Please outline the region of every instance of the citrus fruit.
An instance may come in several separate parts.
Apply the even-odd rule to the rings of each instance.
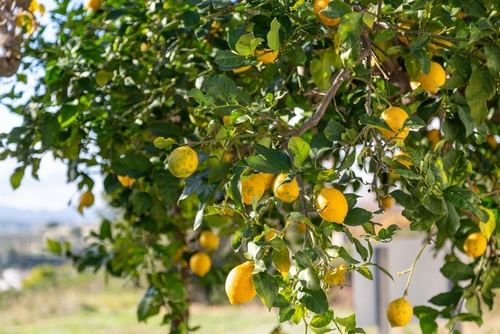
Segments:
[[[180,178],[186,178],[193,174],[196,169],[198,165],[198,158],[196,152],[191,148],[186,146],[182,146],[177,148],[173,150],[168,159],[168,169],[175,177]]]
[[[224,115],[226,116],[223,116],[222,120],[224,125],[232,124],[231,123],[231,117],[228,115]]]
[[[440,131],[437,129],[431,129],[427,134],[426,136],[429,140],[431,143],[431,149],[434,149],[436,145],[440,140]]]
[[[327,284],[338,285],[342,285],[345,280],[345,275],[344,275],[347,270],[347,268],[345,264],[340,265],[340,266],[328,271],[324,276],[323,279]]]
[[[391,107],[382,112],[381,117],[393,131],[385,130],[380,130],[383,135],[388,139],[393,138],[394,141],[399,140],[404,140],[408,136],[409,132],[409,128],[402,128],[405,121],[409,116],[404,110],[398,107]]]
[[[304,232],[308,229],[307,228],[305,223],[301,223],[297,225],[297,226],[299,233],[306,233]]]
[[[275,237],[276,235],[277,234],[273,231],[271,231],[264,236],[265,241],[269,241]]]
[[[400,327],[404,326],[409,323],[413,315],[413,308],[410,302],[403,297],[398,299],[393,300],[388,306],[387,311],[387,317],[392,327]]]
[[[492,135],[488,135],[486,139],[486,140],[493,150],[497,149],[498,143],[495,138],[496,137]]]
[[[265,181],[263,177],[259,174],[251,174],[250,176],[242,180],[242,195],[243,203],[247,205],[253,204],[252,203],[253,198],[257,196],[257,200],[260,200],[264,193],[265,189]]]
[[[210,231],[203,231],[200,235],[200,244],[205,250],[210,251],[214,251],[218,249],[220,240],[219,241],[219,237],[212,232]]]
[[[93,205],[95,199],[94,196],[90,190],[88,190],[81,195],[79,201],[78,210],[81,214],[83,212],[83,208],[85,207],[89,207]]]
[[[272,49],[266,48],[267,49],[259,50],[255,50],[255,54],[257,57],[257,59],[265,64],[269,64],[274,62],[277,58],[279,55],[279,50],[273,51]]]
[[[226,279],[225,286],[225,290],[231,304],[242,304],[247,302],[253,298],[257,294],[253,282],[253,277],[252,272],[254,269],[254,264],[248,261],[244,263],[237,266],[230,271]]]
[[[346,199],[343,193],[336,189],[332,188],[323,188],[320,192],[316,198],[316,208],[319,214],[324,220],[335,223],[342,224],[348,211],[348,204]]]
[[[443,48],[441,45],[438,45],[431,43],[428,44],[429,49],[433,54],[437,56],[441,56],[439,52],[436,52],[436,50],[439,50]],[[452,47],[453,45],[450,41],[443,39],[438,38],[436,41],[438,43],[444,45],[448,47]],[[441,34],[442,30],[436,30],[438,31],[434,31],[433,34],[437,35]]]
[[[131,186],[135,181],[135,179],[128,176],[129,175],[121,176],[123,175],[118,175],[117,177],[119,182],[123,185],[121,186],[127,187]]]
[[[411,158],[408,152],[400,151],[393,153],[393,160],[394,160],[408,168],[410,168],[413,164],[413,163],[405,158],[399,158],[402,156],[406,157],[410,159],[412,159]]]
[[[340,18],[329,18],[325,16],[320,12],[325,9],[326,9],[330,0],[315,0],[314,3],[314,12],[319,15],[324,22],[329,26],[335,26],[339,24],[340,20]]]
[[[286,278],[290,269],[290,260],[289,256],[290,256],[288,248],[286,246],[280,251],[279,251],[275,248],[272,253],[272,260],[276,268],[282,275]]]
[[[196,252],[196,253],[192,255],[189,261],[189,263],[190,267],[194,274],[195,274],[200,277],[204,276],[208,273],[211,268],[211,260],[209,256],[205,253],[203,252]]]
[[[411,42],[409,36],[405,34],[398,33],[397,36],[397,37],[400,42],[408,47],[410,46]],[[410,23],[401,23],[397,25],[401,26],[400,27],[405,29],[406,30],[411,30],[411,28],[412,28]]]
[[[251,67],[251,65],[247,65],[249,66],[244,66],[233,70],[234,73],[241,73],[246,71],[250,69]]]
[[[289,175],[281,173],[276,178],[274,181],[273,188],[274,195],[285,203],[290,203],[294,201],[298,198],[299,194],[299,190],[297,180],[294,178],[291,182],[287,183],[282,183],[287,177]]]
[[[172,258],[173,263],[177,266],[180,262],[182,263],[182,267],[186,267],[187,266],[187,262],[184,260],[183,259],[183,254],[189,251],[186,245],[183,245],[183,246],[177,249],[173,255]]]
[[[431,93],[437,93],[442,85],[443,86],[446,80],[446,75],[444,70],[441,65],[435,62],[431,62],[430,70],[427,75],[420,72],[418,77],[418,81],[419,81],[423,89]]]
[[[485,251],[487,246],[487,239],[479,232],[475,232],[468,235],[463,245],[464,253],[471,257],[478,257],[484,254]]]
[[[84,4],[84,8],[87,10],[92,9],[93,11],[97,11],[100,9],[101,5],[101,0],[86,0]]]
[[[381,202],[382,206],[386,209],[390,209],[393,205],[393,198],[391,196],[387,195],[383,197],[382,196]]]
[[[260,172],[262,173],[258,173],[264,178],[265,184],[265,188],[266,190],[270,188],[273,184],[274,178],[275,180],[275,175],[273,174],[266,173]]]

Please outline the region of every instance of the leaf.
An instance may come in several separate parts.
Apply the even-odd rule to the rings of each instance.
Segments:
[[[494,32],[494,30],[486,29],[482,29],[472,22],[470,25],[470,35],[469,44],[472,44],[480,40],[485,37],[492,35]]]
[[[383,130],[392,131],[392,130],[382,118],[366,114],[364,114],[360,117],[360,121],[359,121],[361,125],[367,125],[373,128],[380,129],[378,130]]]
[[[297,305],[294,310],[295,310],[291,320],[296,324],[299,324],[302,320],[306,312],[305,307],[301,305]]]
[[[226,176],[229,171],[231,167],[231,164],[227,162],[219,162],[219,163],[213,166],[211,171],[208,177],[208,183],[215,183],[220,181]]]
[[[352,12],[352,10],[350,6],[344,2],[339,0],[333,0],[328,3],[328,4],[327,8],[320,12],[325,16],[325,17],[333,19],[342,17],[347,14]]]
[[[226,7],[230,5],[231,4],[231,0],[212,0],[211,2],[214,8],[214,9],[218,9]]]
[[[412,117],[407,118],[404,123],[403,126],[406,128],[415,129],[419,129],[427,125],[425,123],[421,118],[414,116],[410,116]]]
[[[372,281],[373,281],[373,275],[369,268],[364,266],[357,268],[357,272],[359,273],[366,278]]]
[[[470,109],[468,105],[462,105],[458,104],[457,106],[459,114],[459,117],[466,130],[465,136],[466,138],[472,134],[474,130],[475,127],[472,118]]]
[[[153,142],[153,144],[156,148],[161,149],[165,149],[175,144],[179,144],[176,141],[171,138],[168,138],[166,139],[162,137],[157,137]]]
[[[302,286],[310,290],[316,290],[320,289],[320,280],[317,274],[312,267],[309,267],[299,272],[298,277],[300,282]]]
[[[382,272],[390,278],[394,283],[394,278],[392,276],[386,269],[379,265],[375,263],[368,262],[368,263],[365,264],[368,265],[372,265],[376,267]]]
[[[257,144],[253,144],[256,151],[264,157],[268,163],[272,164],[281,171],[291,171],[291,162],[289,156],[285,152],[273,149],[268,148],[264,146]]]
[[[328,312],[329,307],[327,298],[325,293],[322,289],[314,290],[309,290],[305,288],[302,288],[297,295],[299,301],[303,304],[305,308],[317,314],[323,314]]]
[[[54,146],[58,143],[60,132],[60,127],[59,122],[56,116],[52,116],[43,121],[43,122],[40,126],[39,130],[41,135],[41,139],[43,146],[47,148]]]
[[[25,170],[26,166],[19,166],[21,167],[17,167],[12,175],[11,174],[10,181],[11,185],[13,189],[17,189],[20,185],[25,173]]]
[[[367,261],[368,257],[368,252],[367,250],[361,243],[357,238],[353,238],[354,243],[356,250],[361,257],[363,261]]]
[[[198,206],[197,215],[196,213],[195,219],[193,225],[193,230],[197,230],[202,224],[203,222],[204,210],[206,203],[207,202],[200,202]]]
[[[372,213],[362,208],[360,208],[356,207],[348,211],[343,223],[346,225],[351,226],[357,226],[362,225],[372,219]]]
[[[443,275],[453,281],[460,281],[469,279],[474,277],[474,272],[471,266],[462,263],[458,261],[452,262],[447,262],[440,270]]]
[[[245,56],[253,56],[254,52],[258,45],[264,41],[264,39],[262,38],[257,38],[253,36],[247,34],[240,37],[240,38],[236,43],[236,50],[240,55]]]
[[[329,325],[332,321],[334,316],[333,314],[333,310],[329,309],[326,313],[322,314],[318,314],[313,317],[310,322],[310,326],[311,325],[317,328],[325,327]]]
[[[342,138],[342,133],[343,135],[346,131],[345,127],[339,123],[333,120],[329,120],[329,121],[325,129],[324,128],[324,133],[327,139],[331,141],[340,141]]]
[[[410,229],[413,231],[427,231],[436,221],[443,216],[439,214],[434,214],[428,211],[423,205],[419,205],[416,209],[413,214],[413,219],[410,225]]]
[[[479,297],[478,298],[477,294],[474,294],[468,298],[465,304],[466,309],[472,314],[476,316],[481,317],[482,314],[481,309]]]
[[[338,253],[341,258],[345,260],[348,264],[358,264],[359,262],[351,256],[347,250],[342,246],[339,249]]]
[[[456,291],[451,291],[449,292],[441,293],[431,298],[429,301],[431,303],[438,306],[456,306],[459,301],[461,297],[461,294]]]
[[[436,225],[440,233],[444,236],[450,238],[455,235],[458,230],[460,226],[460,217],[457,212],[454,206],[450,202],[446,202],[448,214],[437,221]]]
[[[253,283],[255,287],[257,293],[261,299],[264,305],[270,310],[273,305],[274,300],[278,294],[279,287],[277,282],[275,278],[266,272],[268,271],[264,271],[253,275]]]
[[[286,307],[284,308],[280,308],[279,313],[279,322],[282,323],[292,320],[293,317],[295,313],[295,309],[293,309],[290,307]]]
[[[154,307],[155,301],[158,295],[158,290],[154,286],[150,286],[139,303],[137,311],[138,321],[144,321],[149,317],[159,312],[159,307]]]
[[[479,327],[483,324],[483,318],[479,317],[472,314],[466,313],[464,314],[460,314],[451,318],[451,320],[447,323],[445,327],[450,328],[457,322],[469,321],[473,322],[472,321],[476,322]]]
[[[46,238],[46,242],[48,251],[61,256],[62,254],[62,247],[60,243],[56,241],[49,238]]]
[[[121,175],[127,175],[135,179],[138,179],[149,174],[152,167],[150,160],[141,154],[127,154],[117,160],[112,160],[111,165],[116,174]]]
[[[473,73],[471,77],[470,82],[465,91],[466,100],[471,110],[471,115],[474,122],[477,126],[481,125],[486,118],[489,112],[486,101],[491,99],[495,96],[496,90],[495,81],[487,67],[478,67]]]
[[[245,162],[251,167],[257,171],[272,174],[276,174],[281,172],[281,169],[279,168],[275,165],[270,163],[260,155],[255,155],[257,156],[253,156],[246,158],[245,157]]]
[[[486,45],[484,48],[485,55],[487,62],[487,66],[491,74],[497,79],[499,78],[500,72],[500,48],[496,45]]]
[[[484,17],[485,13],[484,7],[480,5],[477,1],[473,0],[464,0],[460,2],[462,9],[463,10],[465,14],[477,17]]]
[[[332,73],[332,64],[337,56],[334,49],[330,48],[331,49],[326,49],[318,53],[319,58],[317,57],[313,58],[310,65],[310,72],[313,80],[315,84],[321,91],[325,91],[329,89],[331,85],[330,80]]]
[[[144,213],[150,208],[152,204],[152,200],[150,195],[148,193],[144,192],[137,192],[133,198],[133,210],[134,214],[138,215],[142,215]]]
[[[274,18],[272,22],[271,23],[271,28],[268,34],[267,35],[267,41],[270,48],[274,51],[278,50],[280,46],[279,33],[279,32],[281,25],[277,18]]]
[[[344,327],[344,333],[347,333],[355,329],[356,327],[356,316],[354,313],[344,318],[338,318],[340,317],[335,318],[335,322],[339,325],[343,327]]]
[[[236,97],[238,93],[236,83],[235,85],[234,81],[227,77],[222,75],[215,75],[212,79],[206,78],[204,82],[206,93],[222,100],[231,103],[236,100]]]
[[[306,160],[309,155],[310,147],[308,143],[306,141],[299,137],[292,137],[289,139],[288,148],[293,152],[294,158],[294,165],[299,169],[304,161]]]
[[[412,40],[410,46],[410,52],[414,52],[417,50],[421,49],[427,45],[429,43],[431,34],[429,32],[425,32],[423,33]]]
[[[306,64],[307,58],[304,52],[304,51],[299,43],[294,43],[292,44],[287,44],[285,48],[285,53],[289,59],[292,64],[297,66]]]
[[[492,299],[494,295],[491,292],[491,290],[495,284],[497,280],[500,275],[500,267],[494,266],[493,266],[489,268],[482,274],[481,279],[482,283],[481,288],[481,292],[483,296],[483,298],[486,297]]]
[[[464,189],[457,185],[455,185],[446,188],[443,192],[444,199],[449,202],[458,207],[464,210],[473,212],[475,214],[482,220],[487,220],[488,216],[480,210],[478,206],[475,203],[475,195],[471,191]]]
[[[495,230],[496,226],[496,224],[495,215],[491,209],[483,207],[480,207],[480,209],[487,212],[489,219],[485,221],[481,221],[479,224],[480,229],[482,234],[486,237],[488,241]]]

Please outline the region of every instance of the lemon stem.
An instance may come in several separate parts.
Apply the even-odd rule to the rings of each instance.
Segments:
[[[423,252],[432,239],[431,237],[432,233],[431,233],[434,226],[433,224],[429,232],[429,236],[426,240],[423,246],[414,261],[410,269],[409,268],[410,273],[407,282],[403,296],[404,297],[408,296],[408,292],[411,281],[416,264],[419,259],[423,253]]]

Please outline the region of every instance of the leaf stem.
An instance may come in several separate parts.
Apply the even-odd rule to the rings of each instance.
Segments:
[[[410,269],[410,273],[407,282],[403,297],[405,297],[408,295],[408,291],[415,268],[417,262],[423,253],[425,249],[430,243],[432,239],[432,230],[434,226],[434,224],[433,224],[430,229],[428,239],[427,237],[426,241],[415,259]]]

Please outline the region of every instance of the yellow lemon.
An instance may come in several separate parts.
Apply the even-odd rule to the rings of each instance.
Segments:
[[[441,65],[435,62],[431,62],[430,70],[428,74],[426,75],[421,72],[419,74],[418,79],[423,89],[431,93],[437,93],[444,84],[446,80],[446,75],[444,70]]]
[[[442,56],[435,50],[438,50],[444,48],[440,45],[438,45],[431,43],[429,43],[428,46],[429,49],[433,54],[437,56]],[[443,39],[436,39],[436,43],[437,42],[444,45],[448,47],[452,47],[453,45],[452,43],[447,40]],[[433,34],[438,35],[443,31],[441,30],[436,30],[438,31],[434,31]]]
[[[83,208],[85,207],[89,207],[93,205],[95,200],[94,196],[90,190],[88,190],[81,195],[79,201],[78,210],[81,214],[83,212]]]
[[[256,291],[253,282],[253,277],[252,272],[254,269],[254,265],[248,261],[244,263],[237,266],[230,271],[226,279],[225,286],[225,290],[231,304],[241,304],[245,303],[249,301],[256,295]]]
[[[414,164],[411,162],[404,158],[400,158],[401,156],[408,157],[410,160],[411,158],[408,152],[402,151],[397,152],[393,153],[393,160],[395,160],[399,163],[403,165],[408,168],[409,168]]]
[[[234,73],[241,73],[246,71],[250,69],[251,67],[251,65],[247,65],[249,66],[244,66],[233,70]]]
[[[224,125],[228,125],[231,124],[231,117],[227,115],[223,116],[222,120]]]
[[[273,231],[271,231],[264,236],[265,241],[269,241],[275,237],[276,235],[277,234]]]
[[[398,32],[397,37],[400,42],[408,47],[409,47],[411,43],[411,39],[408,35],[399,33]],[[400,23],[398,25],[406,30],[411,30],[411,28],[412,28],[410,23]]]
[[[297,225],[297,226],[299,233],[305,233],[305,232],[307,229],[307,227],[305,223],[301,223]]]
[[[466,254],[471,257],[478,257],[484,254],[485,251],[487,247],[487,239],[479,232],[474,232],[467,236],[466,240],[465,240],[463,248],[465,253]]]
[[[388,139],[393,138],[394,141],[399,140],[404,140],[408,136],[409,132],[409,128],[402,128],[405,121],[409,116],[404,110],[398,107],[390,107],[382,112],[381,117],[393,131],[384,130],[380,130],[383,135]]]
[[[123,175],[118,175],[117,177],[119,182],[123,185],[121,186],[127,187],[132,186],[135,181],[135,179],[128,176],[129,175],[121,176]]]
[[[320,192],[316,198],[316,208],[319,214],[324,220],[335,223],[342,224],[348,211],[348,204],[346,199],[342,192],[336,189],[332,188],[323,188]]]
[[[265,64],[269,64],[274,62],[277,58],[279,55],[279,50],[273,51],[272,49],[266,48],[267,49],[259,50],[255,50],[255,54],[257,57],[257,59]]]
[[[188,249],[186,245],[183,245],[183,246],[177,249],[173,255],[172,258],[173,263],[177,266],[180,262],[182,260],[182,267],[186,267],[187,266],[187,262],[183,260],[182,257],[184,253],[188,252]]]
[[[220,241],[218,236],[212,232],[210,231],[203,231],[200,235],[200,244],[205,250],[210,251],[214,251],[218,249]]]
[[[434,149],[436,145],[440,140],[440,131],[437,129],[431,129],[427,134],[426,136],[429,140],[431,143],[431,149]]]
[[[91,9],[96,12],[97,11],[100,9],[101,5],[101,0],[86,0],[84,4],[84,8],[87,10]]]
[[[258,200],[262,197],[265,191],[265,181],[263,177],[259,174],[252,174],[246,178],[241,181],[242,187],[242,198],[244,204],[248,205],[252,204],[253,198],[257,196]]]
[[[198,158],[196,152],[191,148],[186,146],[182,146],[175,149],[170,155],[168,159],[168,169],[175,177],[180,178],[186,178],[193,174],[196,169],[198,165]]]
[[[396,299],[389,304],[387,310],[387,317],[392,327],[400,327],[404,326],[409,323],[413,315],[413,308],[410,302],[403,297],[403,298]]]
[[[262,173],[258,173],[264,178],[265,184],[265,188],[266,190],[270,188],[273,184],[274,178],[275,180],[275,175],[273,174],[266,173],[260,172]]]
[[[196,253],[192,255],[189,261],[189,263],[190,267],[194,274],[195,274],[200,277],[204,276],[208,273],[211,268],[211,260],[209,256],[205,253],[203,252],[196,252]]]
[[[274,195],[285,203],[290,203],[294,201],[298,198],[299,194],[299,190],[297,180],[294,178],[291,182],[287,183],[282,183],[287,177],[289,175],[281,173],[275,178],[273,188]]]
[[[488,135],[486,139],[486,140],[493,150],[497,149],[498,143],[495,138],[496,137],[492,135]]]
[[[341,19],[339,18],[329,18],[325,16],[320,12],[325,9],[326,9],[330,0],[315,0],[313,6],[314,4],[314,12],[319,15],[324,22],[329,26],[334,26],[338,25]]]
[[[393,205],[393,201],[394,202],[392,197],[388,195],[387,195],[383,197],[382,196],[381,202],[382,206],[386,209],[390,209]]]

